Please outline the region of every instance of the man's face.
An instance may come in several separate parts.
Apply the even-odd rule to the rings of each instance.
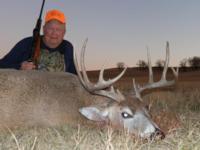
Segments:
[[[64,37],[66,29],[65,26],[65,24],[63,24],[56,20],[52,20],[48,22],[44,25],[43,29],[44,33],[44,41],[47,46],[51,48],[56,48],[62,41]]]

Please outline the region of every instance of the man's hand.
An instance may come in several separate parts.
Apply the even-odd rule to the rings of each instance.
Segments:
[[[23,70],[32,70],[36,68],[35,64],[32,62],[25,61],[21,63],[21,65],[20,69]]]

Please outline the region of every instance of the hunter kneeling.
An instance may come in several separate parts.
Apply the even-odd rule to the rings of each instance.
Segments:
[[[64,71],[76,74],[76,71],[74,66],[73,55],[73,45],[68,41],[63,39],[66,32],[66,19],[64,13],[58,10],[51,10],[49,11],[48,11],[45,17],[45,22],[43,28],[43,35],[39,36],[35,43],[39,47],[35,46],[40,50],[36,50],[33,46],[34,40],[33,36],[25,38],[18,42],[11,50],[11,51],[0,60],[0,68],[11,68],[21,70],[29,70],[36,69],[46,71]]]

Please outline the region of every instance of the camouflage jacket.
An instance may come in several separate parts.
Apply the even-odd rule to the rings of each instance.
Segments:
[[[38,64],[38,69],[44,71],[56,72],[65,71],[65,68],[64,55],[62,54],[58,51],[50,52],[46,49],[41,49],[40,54],[40,56]]]

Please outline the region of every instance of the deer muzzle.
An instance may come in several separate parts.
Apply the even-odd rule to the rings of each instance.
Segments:
[[[156,128],[155,132],[151,134],[150,138],[151,140],[156,139],[161,139],[161,140],[165,138],[165,134],[161,129],[157,128]]]

